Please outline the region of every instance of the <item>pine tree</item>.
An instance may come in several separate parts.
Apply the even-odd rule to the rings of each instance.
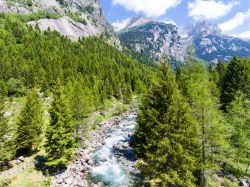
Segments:
[[[178,79],[177,79],[183,94],[186,98],[191,107],[191,111],[193,115],[198,123],[198,130],[200,139],[201,147],[202,161],[201,159],[202,167],[202,182],[204,187],[206,180],[205,171],[223,163],[226,159],[226,155],[227,151],[228,143],[226,140],[228,136],[228,132],[226,127],[224,121],[223,117],[219,110],[219,103],[217,98],[212,94],[213,83],[209,81],[209,77],[206,71],[206,68],[204,64],[197,62],[192,62],[190,61],[180,69],[178,75]]]
[[[64,93],[62,87],[57,82],[53,89],[53,100],[50,111],[49,111],[51,119],[48,127],[46,133],[46,138],[47,140],[45,145],[45,149],[47,153],[47,165],[52,168],[56,168],[58,166],[64,166],[67,162],[71,155],[74,147],[75,142],[74,135],[74,125],[71,110],[66,97]]]
[[[234,101],[232,101],[228,107],[228,112],[227,116],[228,122],[232,128],[232,133],[230,138],[230,142],[234,151],[234,160],[238,163],[244,163],[246,166],[246,175],[248,170],[250,162],[250,131],[250,100],[246,98],[245,94],[239,93],[238,93]]]
[[[197,163],[199,156],[199,147],[197,135],[197,127],[195,122],[190,113],[188,105],[183,99],[179,91],[172,71],[167,63],[163,63],[157,84],[153,86],[152,90],[147,95],[140,107],[140,111],[137,120],[138,124],[136,128],[135,137],[135,149],[137,156],[143,160],[142,164],[138,164],[142,172],[146,179],[157,182],[159,186],[172,186],[174,187],[195,186],[196,178],[194,174],[199,168],[199,164]]]
[[[28,96],[25,105],[21,111],[18,121],[17,126],[16,138],[17,150],[17,154],[23,154],[27,153],[33,149],[38,147],[41,141],[41,136],[43,132],[42,129],[43,129],[44,121],[44,113],[42,103],[40,97],[39,99],[38,91],[37,89],[33,89]]]

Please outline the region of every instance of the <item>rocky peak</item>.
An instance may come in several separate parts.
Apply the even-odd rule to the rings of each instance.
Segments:
[[[222,33],[218,25],[209,23],[205,20],[201,20],[201,21],[196,22],[189,25],[185,28],[186,34],[191,37],[199,36],[199,35],[203,36],[207,36],[211,34],[215,34],[220,35]]]
[[[186,54],[185,50],[185,46],[182,42],[178,31],[178,27],[176,25],[163,23],[154,21],[150,21],[145,23],[137,25],[128,29],[123,30],[120,34],[120,39],[126,47],[141,54],[145,55],[155,60],[160,60],[163,56],[167,55],[171,63],[177,62],[183,62]],[[137,23],[139,22],[134,22]]]

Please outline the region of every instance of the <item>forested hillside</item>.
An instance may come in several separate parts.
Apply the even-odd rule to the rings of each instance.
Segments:
[[[150,87],[152,76],[154,74],[152,69],[136,61],[120,52],[115,48],[96,38],[85,38],[77,42],[73,42],[56,32],[47,31],[43,32],[38,29],[27,26],[22,19],[14,14],[1,14],[0,19],[1,26],[0,31],[0,77],[1,109],[0,113],[1,135],[0,147],[1,145],[0,161],[8,160],[16,156],[26,154],[33,150],[39,149],[42,134],[46,133],[46,150],[48,154],[48,165],[52,166],[65,165],[67,161],[70,157],[75,144],[76,139],[74,134],[78,129],[78,123],[90,113],[100,109],[106,100],[114,98],[125,103],[131,102],[132,94],[141,92]],[[28,96],[18,118],[13,122],[9,126],[8,119],[5,115],[7,103],[12,103],[15,98]],[[44,109],[41,97],[53,97],[53,102],[49,112],[51,119],[49,125],[44,123]],[[60,148],[60,154],[57,152]]]

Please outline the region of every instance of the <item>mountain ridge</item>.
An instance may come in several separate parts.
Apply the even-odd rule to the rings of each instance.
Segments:
[[[202,20],[195,23],[190,24],[182,29],[172,24],[166,24],[162,22],[153,21],[155,23],[149,22],[145,23],[135,27],[124,29],[119,32],[119,36],[122,43],[129,49],[150,57],[156,60],[160,60],[162,56],[167,55],[169,59],[172,63],[181,62],[181,63],[185,61],[187,53],[185,52],[187,47],[191,45],[194,47],[197,56],[201,59],[207,62],[211,62],[215,63],[219,61],[227,61],[235,55],[242,57],[249,56],[250,54],[250,42],[237,38],[223,34],[218,25],[214,24],[211,24],[205,20]],[[157,34],[157,28],[160,25],[164,25],[162,33],[167,33],[169,32],[173,34],[167,37],[163,34],[159,36],[160,40],[165,42],[156,44],[154,40],[149,39],[145,36],[151,37]],[[149,23],[154,25],[155,32],[147,28]],[[170,44],[166,47],[167,43]],[[178,44],[177,46],[172,44]],[[151,33],[152,36],[148,34]],[[140,50],[143,48],[144,50]]]

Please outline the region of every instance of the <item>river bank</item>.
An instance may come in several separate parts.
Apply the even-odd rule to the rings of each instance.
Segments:
[[[135,163],[136,159],[133,150],[130,146],[132,140],[134,127],[135,127],[136,111],[131,111],[131,110],[118,117],[115,117],[107,121],[98,124],[95,131],[90,132],[89,137],[91,138],[83,140],[84,147],[75,152],[76,159],[68,165],[67,169],[52,176],[51,185],[52,187],[61,186],[77,186],[82,187],[93,186],[132,186],[134,179],[139,172],[135,167]]]

